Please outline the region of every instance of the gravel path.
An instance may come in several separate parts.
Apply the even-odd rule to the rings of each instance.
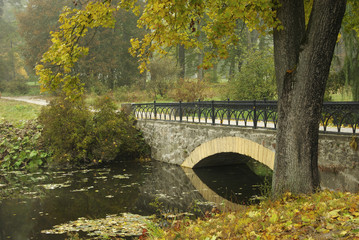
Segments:
[[[21,96],[17,97],[1,97],[1,99],[12,100],[25,102],[33,104],[45,106],[49,104],[49,102],[47,100],[41,99],[35,96]]]

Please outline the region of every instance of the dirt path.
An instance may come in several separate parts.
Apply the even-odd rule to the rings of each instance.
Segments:
[[[35,96],[21,96],[17,97],[1,97],[1,99],[12,100],[25,102],[33,104],[40,105],[44,106],[49,104],[49,102],[48,101]]]

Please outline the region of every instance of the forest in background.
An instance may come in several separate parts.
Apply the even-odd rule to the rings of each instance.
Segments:
[[[132,57],[128,50],[131,46],[130,38],[143,38],[145,30],[137,28],[138,17],[131,12],[122,10],[115,13],[116,23],[115,28],[111,29],[100,28],[92,29],[82,41],[83,46],[88,46],[91,50],[87,56],[82,58],[72,71],[79,75],[85,86],[87,94],[102,95],[110,91],[118,101],[125,102],[154,101],[193,101],[199,99],[208,99],[223,100],[229,98],[233,100],[276,99],[276,90],[273,54],[273,42],[271,34],[261,35],[256,30],[250,31],[243,22],[238,21],[236,34],[239,38],[238,44],[229,48],[229,56],[225,59],[215,60],[211,63],[212,67],[206,69],[199,67],[203,65],[204,53],[214,49],[186,49],[180,45],[172,49],[165,49],[169,53],[165,56],[153,55],[148,67],[150,71],[143,74],[138,70],[138,62],[136,58]],[[40,94],[34,69],[35,65],[41,60],[43,54],[51,45],[50,31],[56,31],[59,26],[59,15],[65,6],[72,8],[81,8],[81,2],[69,0],[54,1],[48,0],[0,0],[0,91],[4,95],[36,95]],[[326,100],[336,100],[359,101],[359,48],[358,35],[356,31],[357,23],[353,21],[355,14],[349,7],[338,41],[327,86]],[[202,28],[194,23],[192,27],[198,31]],[[206,35],[202,34],[198,38],[205,39]]]

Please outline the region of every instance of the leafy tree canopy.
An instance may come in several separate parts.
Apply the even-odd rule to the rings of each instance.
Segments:
[[[140,62],[140,70],[145,71],[152,53],[157,52],[161,54],[167,54],[166,48],[182,43],[186,48],[211,49],[210,51],[206,51],[202,68],[211,67],[210,59],[215,57],[226,58],[228,54],[227,46],[234,45],[239,41],[235,32],[237,27],[236,22],[240,20],[244,21],[250,29],[256,29],[263,33],[267,28],[279,26],[279,21],[274,18],[275,14],[273,10],[276,6],[269,0],[262,0],[258,1],[248,0],[240,3],[233,0],[224,2],[220,1],[147,1],[137,26],[150,30],[142,39],[135,38],[131,40],[132,47],[130,50],[131,54],[138,57]],[[90,1],[83,9],[75,9],[65,8],[59,19],[61,25],[59,31],[51,32],[52,40],[52,46],[43,56],[42,63],[36,66],[36,71],[39,76],[43,91],[62,89],[69,98],[78,98],[83,92],[83,83],[79,80],[79,76],[73,73],[72,69],[80,57],[88,54],[89,48],[79,44],[79,40],[85,36],[89,29],[99,27],[114,28],[114,12],[121,8],[130,9],[136,14],[140,14],[140,7],[135,0],[120,1],[117,5],[113,5],[110,0],[103,1]],[[199,34],[205,34],[207,41],[198,41]]]
[[[69,99],[77,99],[82,95],[84,90],[83,85],[79,78],[79,74],[71,74],[74,64],[78,62],[79,58],[88,54],[88,47],[82,46],[79,45],[79,40],[87,35],[88,29],[95,28],[101,26],[107,28],[113,28],[115,23],[113,16],[113,13],[118,9],[107,2],[89,2],[84,9],[70,9],[69,7],[65,7],[59,19],[61,25],[59,31],[51,32],[52,40],[52,45],[47,52],[43,55],[42,64],[38,64],[36,67],[36,72],[40,77],[41,86],[43,91],[54,91],[61,89]]]

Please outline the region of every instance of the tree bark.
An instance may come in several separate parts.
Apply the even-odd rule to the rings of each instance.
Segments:
[[[2,18],[3,14],[4,1],[2,0],[0,0],[0,20]]]
[[[178,60],[180,68],[179,77],[183,79],[185,78],[186,67],[185,64],[185,49],[184,45],[180,44],[179,43],[178,50]]]
[[[199,51],[197,55],[198,57],[198,67],[199,65],[197,72],[197,77],[198,81],[203,81],[204,74],[204,70],[202,66],[204,59],[204,53],[203,49],[198,49]],[[198,37],[198,41],[201,42],[203,41],[203,36],[201,23],[199,21],[198,26],[199,35]]]
[[[229,59],[230,63],[228,75],[228,80],[231,81],[234,79],[235,69],[235,54],[234,52],[235,50],[231,48],[229,55]]]
[[[277,10],[277,16],[281,20],[284,30],[274,30],[274,48],[276,72],[278,91],[278,123],[276,156],[273,180],[273,193],[276,198],[287,191],[295,193],[308,193],[313,192],[320,187],[318,168],[318,145],[319,121],[326,83],[337,38],[346,7],[346,0],[314,0],[312,11],[307,29],[305,23],[303,1],[280,0],[281,7]]]

